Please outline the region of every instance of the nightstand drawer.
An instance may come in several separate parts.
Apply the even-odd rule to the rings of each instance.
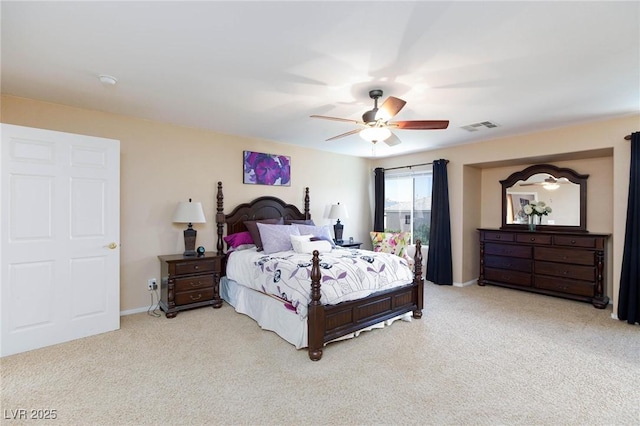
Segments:
[[[175,264],[175,275],[184,275],[188,274],[201,273],[212,272],[216,270],[216,264],[220,262],[214,259],[208,260],[197,260],[180,262]]]
[[[214,278],[212,274],[207,274],[205,275],[197,276],[193,276],[185,278],[179,278],[175,279],[175,288],[177,292],[187,291],[194,290],[206,287],[213,287],[214,283]]]
[[[204,289],[176,293],[175,297],[175,301],[176,305],[185,305],[205,301],[213,299],[214,291],[213,287],[208,288],[202,288]]]

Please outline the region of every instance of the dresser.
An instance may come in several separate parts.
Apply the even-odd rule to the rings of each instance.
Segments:
[[[610,300],[604,293],[604,279],[606,244],[609,235],[603,234],[539,231],[479,229],[480,245],[480,271],[478,284],[482,286],[488,284],[512,288],[592,303],[597,308],[605,308]]]
[[[201,256],[165,255],[158,256],[161,264],[161,298],[159,304],[160,308],[165,312],[167,318],[174,318],[179,311],[205,306],[212,306],[216,308],[222,307],[222,300],[219,293],[219,284],[224,257],[208,252]]]

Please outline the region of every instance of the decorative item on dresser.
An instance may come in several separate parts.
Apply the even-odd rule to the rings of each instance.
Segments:
[[[610,299],[604,294],[604,277],[607,234],[545,231],[536,232],[490,229],[480,229],[480,270],[478,285],[490,284],[592,303],[597,308],[605,308]]]
[[[210,252],[195,257],[180,255],[164,255],[158,256],[161,263],[161,294],[160,307],[166,314],[166,318],[173,318],[182,310],[211,305],[216,309],[222,306],[219,289],[220,278],[223,267],[223,257]]]

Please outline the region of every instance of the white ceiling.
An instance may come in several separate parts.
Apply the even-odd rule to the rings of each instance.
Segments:
[[[292,1],[100,2],[1,2],[1,90],[7,94],[115,113],[365,157],[383,157],[632,114],[640,112],[640,2],[479,2],[362,2]],[[357,135],[329,142],[323,140],[354,128],[351,124],[308,118],[312,113],[359,120],[373,105],[367,91],[378,88],[384,89],[383,101],[389,94],[408,101],[396,120],[449,119],[448,130],[396,130],[403,143],[391,148],[379,142],[374,149]],[[470,133],[460,127],[483,121],[494,121],[500,127]],[[98,74],[114,75],[119,82],[110,88],[98,82]]]

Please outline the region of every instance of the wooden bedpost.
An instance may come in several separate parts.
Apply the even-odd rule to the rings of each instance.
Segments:
[[[325,325],[324,308],[320,301],[321,295],[320,289],[321,285],[320,281],[321,277],[319,262],[319,252],[315,249],[313,253],[311,275],[311,301],[308,308],[308,348],[309,358],[314,361],[320,360],[322,356],[322,351],[324,340],[324,329]]]
[[[217,231],[217,255],[223,255],[223,228],[225,219],[223,211],[223,200],[222,183],[220,180],[217,185],[217,211],[216,215]]]
[[[309,187],[305,187],[304,206],[304,213],[303,211],[306,220],[310,220],[310,208]]]
[[[423,302],[424,294],[424,281],[422,277],[422,262],[423,258],[421,250],[421,240],[417,239],[416,242],[416,252],[414,256],[414,282],[417,286],[417,309],[413,311],[413,317],[417,319],[422,317]]]

